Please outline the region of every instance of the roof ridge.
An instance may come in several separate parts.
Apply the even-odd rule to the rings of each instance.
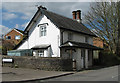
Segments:
[[[83,24],[83,23],[77,21],[77,20],[64,16],[53,12],[48,10],[44,10],[42,11],[47,11],[51,13],[55,14],[68,19],[73,20],[75,22]]]

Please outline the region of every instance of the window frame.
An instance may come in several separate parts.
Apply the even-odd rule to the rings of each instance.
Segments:
[[[48,35],[47,34],[47,28],[45,24],[44,25],[40,25],[40,37]]]
[[[44,57],[44,50],[38,50],[38,56],[40,57]]]
[[[11,36],[6,36],[6,40],[11,40]],[[9,39],[9,37],[10,37],[10,38]]]
[[[15,41],[16,40],[20,40],[21,38],[21,37],[20,35],[15,35]],[[20,38],[18,39],[16,39],[17,36],[19,36]]]
[[[72,40],[73,38],[73,33],[69,32],[68,35],[68,40]]]
[[[88,38],[89,37],[85,36],[85,43],[88,43]]]

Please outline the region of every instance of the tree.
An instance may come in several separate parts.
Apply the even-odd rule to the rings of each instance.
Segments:
[[[118,3],[117,1],[117,5],[118,15],[118,40],[117,51],[117,55],[120,56],[120,0]]]
[[[6,40],[2,40],[2,54],[5,55],[7,54],[7,51],[12,50],[15,46],[15,44],[10,42]]]
[[[118,13],[117,9],[118,7],[116,2],[95,2],[90,5],[90,9],[84,16],[84,17],[86,24],[89,24],[87,25],[91,27],[90,28],[95,30],[95,34],[97,34],[101,39],[105,41],[106,44],[108,44],[109,50],[113,52],[114,53],[116,53],[117,44],[118,40]]]

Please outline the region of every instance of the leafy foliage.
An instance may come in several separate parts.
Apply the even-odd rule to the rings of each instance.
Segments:
[[[6,40],[2,40],[2,54],[5,55],[7,54],[7,51],[12,50],[15,46],[15,44],[11,42]]]

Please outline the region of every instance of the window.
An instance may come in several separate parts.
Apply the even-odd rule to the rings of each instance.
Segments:
[[[39,57],[44,57],[44,50],[39,50],[38,53]]]
[[[16,40],[20,39],[20,35],[16,35],[15,38]]]
[[[46,36],[46,31],[47,33],[46,29],[46,25],[41,25],[40,28],[40,36]]]
[[[11,39],[11,36],[6,36],[6,39],[9,40]]]
[[[88,43],[88,37],[85,37],[85,43]]]
[[[73,34],[72,33],[68,33],[68,40],[72,40]]]

